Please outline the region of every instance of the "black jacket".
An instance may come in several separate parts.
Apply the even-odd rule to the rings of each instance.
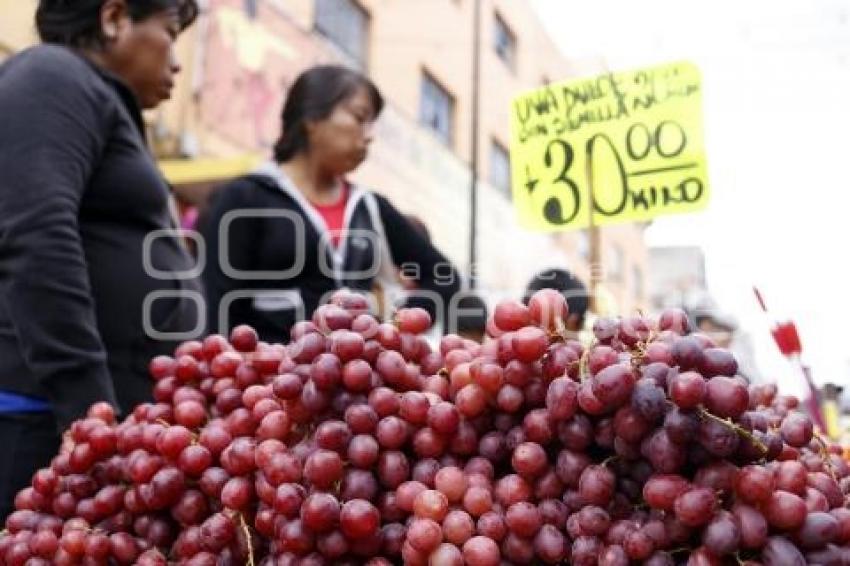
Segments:
[[[199,323],[197,298],[174,298],[175,291],[199,292],[197,279],[174,280],[168,273],[191,270],[193,262],[173,232],[149,240],[148,262],[144,257],[146,235],[174,227],[169,207],[169,190],[145,143],[141,113],[134,96],[119,80],[67,48],[43,45],[19,53],[0,66],[0,389],[49,399],[60,427],[84,412],[92,402],[106,399],[126,411],[150,398],[152,386],[145,367],[154,354],[173,351],[174,343],[150,339],[143,326],[144,308],[148,307],[151,326],[159,332],[189,331]]]
[[[237,179],[218,191],[211,204],[208,217],[201,223],[207,254],[204,282],[208,297],[210,326],[224,332],[238,324],[249,324],[257,330],[262,339],[272,342],[288,342],[290,328],[296,321],[306,318],[339,287],[370,292],[376,279],[393,280],[398,265],[417,280],[418,288],[404,304],[426,308],[433,316],[443,317],[451,298],[460,288],[460,276],[451,263],[382,196],[352,186],[346,206],[344,230],[349,231],[337,250],[328,244],[328,229],[320,215],[274,163],[266,163],[254,174]]]

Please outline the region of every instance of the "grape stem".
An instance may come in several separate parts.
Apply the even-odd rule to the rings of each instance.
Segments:
[[[566,342],[568,338],[566,334],[566,327],[562,318],[559,315],[555,320],[555,330],[549,333],[549,337],[551,342],[559,341]]]
[[[650,330],[648,337],[645,341],[639,341],[635,346],[635,348],[632,352],[632,364],[636,367],[640,366],[646,356],[646,350],[649,345],[654,342],[657,336],[654,330]]]
[[[834,467],[828,453],[826,442],[821,434],[817,432],[814,432],[813,437],[817,442],[819,446],[820,456],[829,474],[835,482],[839,482],[835,472]]]
[[[587,369],[588,363],[589,355],[593,345],[592,343],[585,348],[579,361],[579,380],[580,382],[584,381],[587,373],[588,367]]]
[[[155,422],[162,425],[167,428],[174,426],[172,424],[162,418],[158,418]],[[192,444],[197,444],[199,440],[199,435],[192,431],[190,432],[192,439]]]
[[[701,416],[719,423],[734,431],[741,436],[747,439],[761,451],[764,456],[768,453],[768,448],[764,444],[748,431],[731,421],[731,419],[723,419],[711,413],[703,407],[701,406],[697,408],[697,413]]]
[[[631,361],[633,368],[638,368],[643,362],[646,355],[646,349],[647,343],[643,342],[638,342],[635,347],[635,350],[630,353],[632,354]]]
[[[604,467],[605,466],[612,462],[619,460],[620,457],[617,455],[612,455],[603,461],[600,465]]]
[[[243,514],[238,512],[240,523],[243,533],[246,538],[246,543],[248,552],[248,556],[246,566],[255,566],[253,551],[253,543],[251,533]]]

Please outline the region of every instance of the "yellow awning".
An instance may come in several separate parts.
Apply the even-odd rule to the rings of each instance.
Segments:
[[[233,178],[248,173],[258,165],[262,160],[261,156],[251,155],[245,155],[237,157],[221,158],[208,157],[191,159],[172,159],[160,160],[158,164],[165,177],[171,184],[176,185],[208,182]]]

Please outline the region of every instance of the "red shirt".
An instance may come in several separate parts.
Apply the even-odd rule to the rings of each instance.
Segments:
[[[321,215],[330,231],[331,242],[334,247],[338,247],[342,236],[342,231],[344,227],[345,211],[350,191],[347,183],[343,183],[340,199],[334,203],[326,205],[322,205],[310,202],[316,210]]]

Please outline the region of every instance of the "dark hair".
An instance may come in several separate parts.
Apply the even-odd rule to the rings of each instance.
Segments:
[[[379,115],[384,105],[383,98],[375,85],[365,76],[354,70],[339,65],[324,65],[312,67],[300,74],[288,93],[282,112],[282,134],[274,146],[274,160],[280,163],[287,161],[301,151],[307,148],[308,143],[305,125],[306,121],[324,119],[330,115],[335,106],[352,95],[359,88],[366,88],[372,103],[375,118]]]
[[[430,243],[432,241],[430,231],[424,221],[420,218],[412,214],[406,214],[405,218],[414,230],[415,230],[426,240]]]
[[[535,292],[545,288],[550,288],[561,292],[567,300],[569,313],[578,315],[583,320],[588,308],[588,296],[586,286],[568,271],[563,269],[549,269],[536,274],[528,284],[524,300],[525,304]]]
[[[100,12],[105,0],[40,0],[35,17],[38,34],[43,42],[63,45],[78,48],[87,48],[103,46],[103,39],[100,21]],[[141,21],[155,14],[171,9],[176,9],[182,30],[189,26],[196,18],[199,11],[197,0],[126,0],[129,16],[134,21]]]

